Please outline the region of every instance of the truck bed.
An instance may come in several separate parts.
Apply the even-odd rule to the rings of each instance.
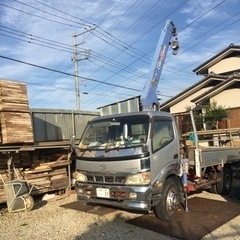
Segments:
[[[230,163],[238,161],[240,161],[240,147],[226,146],[222,146],[220,147],[209,147],[201,148],[200,151],[202,163],[202,167],[206,167],[221,164]]]
[[[200,147],[199,151],[200,153],[200,158],[201,166],[203,167],[207,167],[222,164],[235,162],[240,161],[240,147],[230,146],[220,146],[218,147]],[[195,165],[195,157],[194,153],[196,148],[192,146],[188,148],[188,156],[190,165]]]

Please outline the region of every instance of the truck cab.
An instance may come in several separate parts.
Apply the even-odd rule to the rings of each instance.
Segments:
[[[179,144],[180,140],[176,123],[172,115],[164,112],[150,111],[137,112],[99,117],[89,122],[75,151],[76,157],[75,187],[77,192],[78,200],[86,202],[92,202],[100,204],[105,204],[131,210],[149,211],[153,210],[158,218],[165,220],[169,220],[173,216],[177,209],[180,201],[183,201],[180,177],[181,173],[181,162]]]

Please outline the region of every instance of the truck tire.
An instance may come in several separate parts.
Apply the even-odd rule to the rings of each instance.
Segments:
[[[231,190],[232,180],[232,171],[230,166],[225,166],[222,171],[217,172],[209,172],[210,179],[214,179],[220,177],[221,177],[221,180],[216,184],[212,185],[210,189],[209,188],[209,192],[222,195],[227,195],[229,194]]]
[[[179,204],[179,198],[178,193],[179,191],[177,181],[175,178],[171,177],[168,179],[167,179],[164,185],[163,192],[163,197],[159,203],[159,204],[155,206],[153,210],[156,217],[162,220],[166,221],[170,221],[177,211]]]

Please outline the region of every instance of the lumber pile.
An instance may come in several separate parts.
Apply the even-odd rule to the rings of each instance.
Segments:
[[[12,160],[14,168],[11,168],[11,178],[16,180],[17,179],[23,180],[28,182],[29,186],[33,186],[33,189],[31,195],[37,195],[43,193],[50,192],[58,190],[63,190],[69,187],[68,165],[72,162],[68,159],[67,152],[65,149],[53,151],[44,149],[46,150],[37,150],[31,153],[29,152],[23,152],[14,155]],[[0,173],[5,182],[9,182],[9,177],[7,167],[7,156],[1,153],[0,158]],[[0,203],[5,202],[4,183],[0,177]]]
[[[27,91],[26,84],[14,81],[6,80],[0,80],[0,129],[1,135],[0,142],[1,144],[22,143],[33,143],[33,132],[31,118],[28,101]]]
[[[68,150],[60,145],[56,148],[52,148],[51,142],[39,147],[38,143],[34,143],[32,122],[28,102],[26,84],[18,82],[0,79],[0,143],[1,147],[0,156],[0,203],[5,201],[4,182],[9,182],[10,180],[20,180],[27,181],[30,186],[33,186],[33,190],[31,194],[34,195],[59,190],[63,190],[69,187],[68,166],[72,163],[68,158]],[[10,168],[8,168],[8,162],[11,163]]]
[[[61,189],[65,189],[69,186],[68,177],[67,167],[70,163],[67,157],[67,154],[60,155],[55,153],[54,158],[56,159],[48,162],[44,162],[42,159],[38,164],[33,165],[32,167],[27,169],[23,172],[24,177],[25,181],[26,179],[30,185],[34,185],[33,192],[33,194],[38,194],[55,190]]]

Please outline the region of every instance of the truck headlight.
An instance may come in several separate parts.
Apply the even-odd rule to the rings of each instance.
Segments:
[[[86,182],[86,176],[84,174],[77,171],[74,173],[74,176],[76,180],[77,181],[82,182]]]
[[[150,172],[142,172],[144,173],[140,173],[129,175],[126,180],[126,184],[129,185],[145,185],[150,183]]]

